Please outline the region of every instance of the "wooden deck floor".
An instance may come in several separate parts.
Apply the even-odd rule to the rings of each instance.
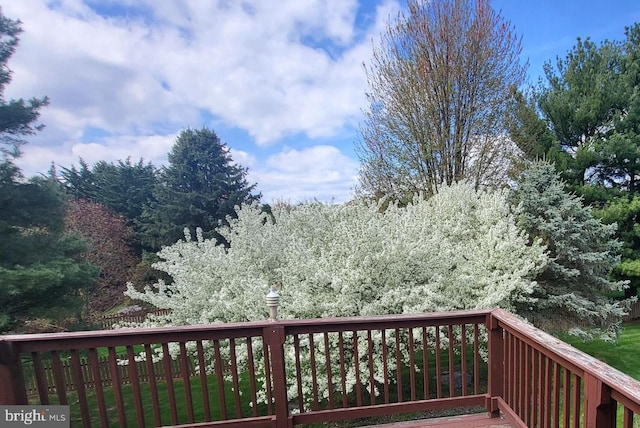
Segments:
[[[487,413],[475,414],[420,420],[394,423],[374,426],[364,427],[362,428],[432,428],[436,427],[451,428],[510,428],[518,426],[506,417],[498,418],[490,418]]]

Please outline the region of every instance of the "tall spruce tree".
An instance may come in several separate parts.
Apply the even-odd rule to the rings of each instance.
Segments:
[[[215,228],[229,216],[235,215],[234,208],[245,202],[259,201],[260,195],[252,193],[256,185],[249,185],[246,178],[247,169],[233,163],[228,147],[222,143],[214,131],[204,128],[199,130],[188,129],[181,132],[168,156],[169,165],[161,170],[153,194],[155,199],[146,206],[139,224],[141,228],[143,242],[149,249],[157,251],[163,246],[172,244],[184,237],[184,228],[195,230],[197,226],[203,229],[205,237],[216,237]]]
[[[31,318],[57,318],[66,314],[77,314],[78,305],[76,298],[80,297],[80,290],[91,285],[98,272],[91,264],[81,262],[77,257],[83,247],[83,242],[73,236],[64,233],[64,199],[58,183],[54,179],[37,178],[26,181],[14,161],[20,154],[20,148],[25,142],[24,138],[40,130],[43,125],[36,124],[41,108],[48,103],[47,97],[6,101],[2,93],[12,78],[6,63],[16,49],[21,31],[20,21],[8,19],[0,12],[0,208],[0,292],[0,332],[17,327],[19,322]],[[68,311],[61,311],[60,307],[66,307]]]
[[[620,242],[614,238],[615,225],[606,225],[592,215],[591,208],[584,206],[581,199],[565,190],[565,185],[551,164],[546,162],[535,162],[523,175],[513,196],[514,202],[522,207],[519,223],[532,239],[540,240],[547,248],[551,260],[546,268],[536,279],[539,285],[533,297],[537,300],[519,309],[520,313],[545,328],[568,322],[574,327],[586,325],[595,329],[605,338],[616,333],[624,311],[623,304],[609,300],[608,293],[621,291],[624,286],[623,282],[610,280],[611,271],[619,261]]]

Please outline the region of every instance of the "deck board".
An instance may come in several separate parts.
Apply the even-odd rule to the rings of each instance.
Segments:
[[[441,418],[425,419],[421,420],[400,422],[373,426],[361,428],[432,428],[436,427],[453,428],[511,428],[517,426],[505,416],[498,418],[490,418],[487,413],[464,415]]]

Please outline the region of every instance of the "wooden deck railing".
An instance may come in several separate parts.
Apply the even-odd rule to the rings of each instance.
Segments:
[[[496,416],[502,411],[523,422],[521,426],[596,427],[638,427],[640,416],[640,383],[534,328],[507,312],[495,310],[395,316],[278,321],[166,328],[7,336],[0,337],[0,404],[70,404],[73,426],[153,426],[168,425],[217,426],[221,425],[285,427],[302,424],[477,406]],[[33,379],[38,393],[30,397],[25,387]],[[101,358],[107,358],[107,369],[101,368]],[[70,383],[63,366],[70,365]],[[177,378],[172,361],[181,368]],[[123,366],[129,379],[123,382]],[[52,376],[47,375],[46,366],[51,366]]]

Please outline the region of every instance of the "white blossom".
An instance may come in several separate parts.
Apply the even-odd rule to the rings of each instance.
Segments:
[[[187,230],[186,239],[162,250],[154,267],[169,274],[174,281],[169,284],[162,281],[140,292],[129,286],[126,295],[163,309],[172,309],[170,314],[150,318],[144,325],[184,325],[261,320],[268,317],[264,294],[276,287],[280,295],[280,317],[291,319],[430,312],[465,309],[512,308],[514,303],[526,301],[537,285],[532,279],[547,263],[544,248],[536,242],[527,246],[528,237],[516,227],[516,212],[509,206],[505,192],[477,191],[467,183],[450,186],[428,200],[418,197],[406,207],[361,201],[338,205],[312,203],[295,206],[276,204],[269,215],[257,203],[237,208],[237,218],[217,230],[229,244],[228,248],[205,239],[199,231],[194,241]],[[315,335],[316,358],[323,358],[324,343],[321,335]],[[362,373],[369,373],[365,347],[359,347]],[[302,362],[306,385],[311,385],[308,356]],[[373,338],[375,349],[381,352],[382,334],[374,331]],[[326,377],[319,376],[321,396],[327,397]],[[382,362],[375,363],[376,380],[383,380]],[[246,359],[246,346],[237,346],[238,360]],[[354,373],[347,373],[347,390],[355,386]],[[293,353],[286,353],[288,369],[295,369]],[[390,371],[396,367],[395,355],[387,361]],[[330,335],[332,349],[337,349],[337,335]],[[301,337],[301,348],[308,349],[310,343]],[[292,386],[288,397],[295,397],[298,391]],[[254,353],[261,353],[260,345],[254,343]],[[387,340],[391,346],[393,338],[389,333]],[[348,333],[343,340],[353,340]],[[259,398],[267,399],[262,391]]]

